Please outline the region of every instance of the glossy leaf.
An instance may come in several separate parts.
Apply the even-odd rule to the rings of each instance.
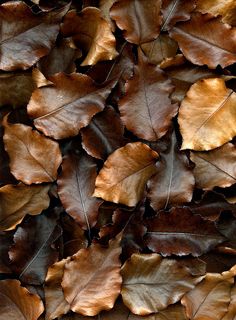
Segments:
[[[94,196],[102,198],[107,201],[111,201],[117,203],[121,203],[130,206],[135,206],[139,200],[141,200],[147,180],[156,172],[154,163],[158,157],[158,154],[146,145],[140,142],[130,143],[112,153],[107,159],[96,180],[95,187]]]
[[[187,94],[180,107],[178,121],[180,126],[180,130],[183,138],[182,149],[190,149],[198,151],[205,151],[213,149],[222,145],[232,139],[236,133],[236,114],[234,106],[236,101],[236,94],[230,89],[226,88],[224,80],[219,78],[202,79],[192,85]]]
[[[54,138],[55,139],[62,139],[77,135],[81,128],[87,126],[94,115],[104,109],[105,105],[105,101],[115,83],[110,83],[103,86],[96,85],[91,78],[83,74],[73,73],[69,75],[63,73],[59,73],[49,78],[49,80],[53,82],[53,86],[44,87],[36,89],[33,93],[27,108],[29,116],[34,119],[34,124],[38,130],[42,131],[46,135]]]

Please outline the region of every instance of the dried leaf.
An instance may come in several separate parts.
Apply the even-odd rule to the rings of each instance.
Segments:
[[[143,315],[147,315],[154,312],[158,312],[165,309],[169,305],[178,302],[184,294],[194,288],[197,283],[202,280],[202,277],[195,277],[191,275],[188,268],[179,264],[175,259],[162,259],[160,255],[156,254],[133,254],[131,258],[127,260],[122,269],[123,284],[121,293],[124,303],[134,314]]]
[[[130,143],[112,153],[107,159],[96,180],[95,187],[94,196],[102,198],[107,201],[111,201],[117,203],[121,203],[130,206],[135,206],[141,199],[147,181],[156,171],[154,163],[158,156],[158,154],[146,145],[140,142]]]
[[[9,256],[8,255],[9,248],[13,241],[13,236],[12,232],[1,232],[0,230],[0,274],[4,273],[6,274],[11,273]]]
[[[207,151],[218,147],[231,140],[236,134],[236,115],[235,111],[236,95],[232,90],[226,88],[224,80],[219,78],[202,79],[192,85],[187,94],[180,107],[178,121],[180,126],[180,130],[183,138],[182,149],[190,149],[198,151]]]
[[[112,6],[115,2],[117,0],[99,0],[99,8],[101,11],[101,16],[111,25],[111,29],[114,33],[115,29],[115,25],[114,23],[111,19],[110,14],[110,10]]]
[[[39,214],[45,209],[49,206],[49,201],[48,192],[50,187],[49,185],[31,186],[26,186],[22,184],[16,185],[6,185],[0,188],[0,230],[13,229],[16,225],[20,223],[26,214],[35,215]]]
[[[85,59],[81,65],[83,66],[96,64],[98,61],[107,60],[111,60],[115,58],[118,54],[115,48],[116,41],[114,36],[112,32],[110,24],[102,17],[102,13],[98,8],[92,7],[88,7],[83,9],[80,13],[76,14],[76,11],[73,10],[68,13],[65,18],[62,25],[61,30],[65,37],[71,36],[78,46],[78,47],[85,51],[87,55]]]
[[[27,108],[29,116],[33,118],[35,127],[46,135],[54,138],[55,139],[62,139],[77,135],[81,128],[87,126],[94,115],[104,109],[105,105],[105,101],[115,83],[111,82],[102,86],[96,85],[91,78],[83,74],[73,73],[69,75],[63,73],[59,73],[48,78],[53,82],[53,86],[39,88],[34,91]]]
[[[119,256],[121,252],[121,248],[119,245],[120,239],[116,239],[111,241],[108,248],[102,248],[99,244],[94,244],[88,248],[79,250],[78,253],[71,257],[70,261],[66,263],[62,284],[65,298],[69,303],[72,311],[88,316],[92,316],[96,315],[103,310],[109,310],[113,308],[115,301],[119,294],[122,280],[120,274],[120,268],[121,264],[119,260]],[[80,279],[79,283],[76,279]]]
[[[15,178],[27,184],[47,182],[51,182],[55,180],[57,176],[57,170],[61,163],[62,159],[58,143],[47,138],[31,128],[32,127],[21,124],[11,124],[7,122],[7,118],[5,118],[4,123],[4,137],[3,137],[5,149],[9,155],[10,159],[10,169]]]
[[[231,290],[231,292],[230,303],[228,307],[228,311],[224,317],[223,316],[222,320],[235,320],[236,318],[236,287],[235,284]]]
[[[126,40],[132,43],[136,44],[140,44],[151,41],[158,37],[160,31],[160,27],[162,20],[161,11],[160,13],[161,5],[161,1],[159,0],[117,0],[111,8],[110,13],[111,18],[115,21],[117,26],[122,30],[124,30],[124,36]]]
[[[212,18],[211,14],[202,15],[199,13],[192,14],[192,16],[190,21],[179,23],[170,31],[170,36],[178,42],[179,46],[185,57],[193,63],[199,65],[207,64],[209,68],[214,69],[219,65],[223,67],[223,68],[236,62],[236,29],[228,25],[221,22],[219,18]]]

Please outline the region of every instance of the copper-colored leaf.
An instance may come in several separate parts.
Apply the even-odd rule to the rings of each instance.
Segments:
[[[103,18],[107,20],[107,21],[111,26],[112,31],[114,32],[115,30],[115,25],[113,21],[111,19],[110,14],[110,10],[112,6],[115,2],[117,0],[99,0],[99,9],[101,10],[101,14]]]
[[[189,1],[181,0],[162,0],[162,6],[163,22],[161,30],[164,31],[170,30],[177,22],[189,20],[192,12],[196,6],[195,1],[193,0],[187,0]]]
[[[63,73],[59,73],[54,76],[48,78],[53,82],[53,86],[44,87],[36,89],[33,93],[30,101],[28,105],[28,115],[33,118],[35,126],[46,135],[57,139],[61,139],[77,135],[81,128],[87,126],[94,115],[104,109],[106,99],[110,93],[112,88],[115,84],[114,82],[101,86],[96,85],[91,78],[83,74],[73,73],[69,75]]]
[[[231,290],[230,297],[230,303],[228,307],[228,311],[224,317],[223,316],[222,320],[235,320],[236,318],[236,286],[235,284]]]
[[[10,249],[9,254],[12,269],[19,277],[19,279],[25,283],[39,285],[43,283],[49,266],[55,262],[58,256],[58,252],[51,246],[58,238],[61,234],[61,229],[57,224],[57,216],[42,214],[34,217],[28,217],[18,228],[14,235],[14,243]]]
[[[194,187],[195,181],[192,170],[191,170],[189,165],[189,161],[185,153],[179,151],[178,145],[176,139],[176,135],[173,130],[168,147],[161,155],[161,160],[156,164],[157,170],[157,174],[150,179],[148,183],[149,192],[148,195],[151,201],[151,205],[155,211],[164,208],[166,208],[169,204],[174,205],[192,201],[191,200]]]
[[[0,8],[1,30],[0,41],[1,56],[0,67],[1,70],[10,71],[20,69],[26,69],[30,67],[38,61],[42,57],[49,53],[50,50],[53,46],[59,31],[59,24],[61,19],[68,9],[67,6],[57,11],[52,11],[48,13],[35,15],[27,5],[22,1],[11,1],[1,5]]]
[[[58,143],[40,134],[29,126],[21,124],[12,124],[8,123],[5,117],[4,124],[4,146],[10,158],[10,166],[11,172],[16,179],[20,180],[26,184],[47,182],[51,182],[55,180],[57,176],[57,170],[61,163],[62,159]]]
[[[98,209],[102,201],[92,196],[94,190],[95,184],[95,180],[97,176],[96,172],[97,168],[95,161],[89,156],[84,153],[80,153],[79,155],[70,155],[64,158],[62,165],[62,172],[58,180],[58,193],[62,203],[64,207],[68,214],[72,216],[79,225],[84,229],[90,230],[96,223],[98,213]]]
[[[169,95],[173,92],[174,88],[171,82],[163,71],[157,67],[149,63],[140,50],[138,65],[135,66],[133,78],[127,81],[125,88],[125,96],[119,100],[119,108],[122,120],[125,124],[128,130],[132,131],[136,135],[141,138],[147,140],[156,141],[166,133],[171,124],[172,118],[176,115],[178,107],[176,104],[172,104]]]
[[[194,256],[199,256],[209,251],[219,244],[226,240],[217,230],[214,223],[203,219],[198,215],[193,215],[191,211],[188,208],[184,207],[182,208],[172,208],[169,213],[163,211],[159,212],[158,216],[153,219],[147,219],[145,223],[147,227],[146,242],[148,247],[153,251],[161,254],[167,256],[174,254],[179,256],[191,254]]]
[[[14,228],[16,225],[20,223],[26,214],[35,215],[39,214],[45,209],[49,206],[49,202],[50,200],[48,196],[49,185],[32,186],[26,186],[22,184],[16,185],[6,185],[0,188],[0,230],[5,230]]]
[[[125,144],[125,140],[123,136],[124,132],[124,128],[118,114],[112,107],[108,106],[104,111],[94,116],[89,125],[81,130],[82,141],[82,145],[86,152],[92,156],[99,159],[105,159],[114,151]]]
[[[160,27],[162,20],[161,11],[160,13],[161,5],[161,1],[159,0],[117,0],[112,7],[110,11],[110,16],[116,23],[119,28],[124,31],[124,36],[126,40],[132,43],[139,44],[143,43],[148,42],[158,37],[160,31]]]
[[[124,204],[130,206],[134,206],[141,200],[146,182],[156,171],[154,163],[158,157],[158,154],[146,145],[140,142],[136,142],[134,143],[130,143],[112,153],[107,159],[96,180],[94,196],[103,198],[105,200]]]
[[[93,316],[104,310],[108,310],[113,308],[115,301],[119,294],[122,280],[120,274],[120,268],[121,264],[119,260],[119,256],[121,252],[121,248],[119,244],[120,240],[119,239],[115,239],[109,242],[109,248],[104,248],[97,244],[94,244],[87,249],[82,249],[78,251],[78,253],[71,257],[70,261],[66,263],[62,284],[65,298],[70,305],[72,311],[88,316]]]
[[[236,111],[235,107],[236,99],[236,93],[231,90],[226,88],[224,80],[220,78],[210,78],[208,79],[200,80],[191,86],[185,98],[182,102],[179,111],[178,121],[180,126],[180,130],[183,138],[182,149],[190,149],[198,151],[204,151],[213,149],[220,146],[229,141],[236,135]]]
[[[223,24],[220,20],[220,18],[214,18],[210,15],[202,15],[199,13],[192,14],[192,16],[190,21],[179,23],[170,31],[170,35],[177,41],[181,50],[187,59],[193,63],[199,65],[204,65],[204,64],[213,69],[220,65],[224,67],[228,66],[236,62],[236,28],[233,28],[227,24]]]
[[[61,315],[65,314],[70,311],[70,306],[66,300],[65,300],[61,285],[62,277],[63,277],[64,269],[66,263],[71,258],[67,258],[60,261],[49,267],[45,281],[45,291],[46,313],[46,320],[51,320],[61,316]]]
[[[98,8],[92,7],[88,7],[83,9],[77,16],[76,11],[70,11],[66,16],[64,20],[61,28],[63,35],[67,37],[71,36],[80,49],[85,51],[87,55],[81,66],[89,65],[93,65],[102,60],[111,60],[115,58],[117,54],[115,47],[116,41],[114,36],[112,33],[110,24],[103,18],[101,12]]]
[[[210,190],[217,186],[225,188],[230,186],[236,182],[236,146],[231,143],[227,143],[221,147],[211,151],[207,152],[191,152],[191,160],[195,163],[194,174],[196,181],[196,186],[205,190]]]
[[[191,291],[184,296],[181,301],[184,306],[185,306],[186,310],[187,317],[192,320],[212,319],[217,320],[222,320],[224,315],[227,313],[228,306],[230,302],[231,287],[233,283],[233,278],[235,275],[235,266],[229,271],[225,272],[221,274],[215,273],[210,273],[206,275],[206,278]]]
[[[194,288],[197,283],[202,280],[202,277],[196,277],[192,276],[188,268],[179,264],[175,259],[162,259],[160,255],[156,254],[133,254],[131,258],[127,260],[122,268],[122,272],[123,284],[121,293],[123,301],[134,314],[145,315],[165,309],[169,305],[178,302],[184,294]]]
[[[30,293],[27,289],[21,286],[19,280],[2,280],[0,283],[0,293],[1,297],[0,302],[0,320],[7,320],[5,319],[11,320],[15,319],[20,320],[37,320],[44,310],[44,307],[42,302],[38,296]]]

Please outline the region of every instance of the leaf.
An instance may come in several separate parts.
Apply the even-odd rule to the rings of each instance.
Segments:
[[[236,94],[230,89],[226,88],[224,80],[219,78],[202,79],[192,85],[187,94],[180,107],[178,121],[180,126],[180,130],[183,138],[182,149],[190,149],[198,151],[207,151],[218,147],[231,140],[236,134],[236,120],[234,108],[236,101]]]
[[[125,144],[124,133],[124,128],[121,121],[118,113],[114,111],[113,107],[107,106],[104,111],[97,114],[93,117],[90,123],[87,127],[81,129],[82,143],[83,148],[88,154],[96,158],[105,160],[110,154],[118,148],[123,146]]]
[[[107,159],[96,180],[95,185],[95,190],[93,196],[100,197],[107,201],[111,201],[117,203],[121,203],[130,206],[134,206],[141,200],[147,180],[156,172],[154,162],[158,158],[158,154],[146,145],[140,142],[136,142],[134,143],[129,143],[113,152]]]
[[[150,1],[142,0],[117,0],[111,8],[110,13],[111,18],[115,21],[118,28],[124,31],[124,38],[128,41],[135,44],[141,44],[153,40],[157,38],[160,32],[160,27],[162,20],[161,11],[160,13],[161,5],[161,0],[148,0]]]
[[[196,5],[194,0],[187,1],[183,0],[162,0],[162,7],[163,21],[161,30],[163,31],[167,31],[171,29],[177,22],[189,20],[191,16],[191,12],[195,9]]]
[[[197,10],[201,12],[202,13],[209,13],[215,16],[222,16],[222,21],[231,25],[236,26],[236,18],[235,20],[236,14],[236,2],[233,0],[205,0],[198,0],[197,5]]]
[[[147,315],[154,312],[158,312],[164,309],[171,304],[178,302],[185,293],[194,288],[197,283],[202,280],[202,277],[195,277],[191,275],[188,268],[179,264],[175,259],[162,259],[160,255],[156,254],[133,254],[131,258],[126,261],[122,268],[122,272],[123,284],[121,293],[124,304],[135,314],[142,315]]]
[[[69,258],[60,261],[56,263],[49,267],[45,281],[45,293],[46,311],[46,315],[45,319],[47,320],[51,320],[61,316],[61,315],[65,314],[70,311],[70,306],[66,300],[65,300],[61,285],[61,283],[64,271],[65,264],[71,259]]]
[[[145,223],[147,227],[147,233],[145,239],[145,241],[149,249],[164,256],[169,256],[173,254],[181,256],[190,254],[194,256],[199,256],[209,251],[221,243],[226,240],[217,230],[214,223],[209,221],[204,220],[198,215],[193,215],[191,211],[186,207],[172,208],[170,212],[160,211],[158,215],[152,219],[147,219]]]
[[[231,270],[223,273],[222,274],[212,273],[207,274],[204,280],[182,298],[181,302],[185,306],[186,310],[187,317],[192,320],[211,319],[217,320],[221,320],[226,313],[230,302],[230,298],[231,288],[233,282],[233,278],[235,274],[235,266]]]
[[[99,0],[99,9],[101,10],[101,14],[104,19],[111,25],[111,29],[114,33],[115,29],[115,25],[113,21],[111,19],[110,14],[110,10],[112,6],[115,2],[117,0]]]
[[[50,187],[49,185],[31,186],[26,186],[22,184],[16,185],[6,185],[0,188],[0,230],[14,229],[16,225],[20,223],[26,214],[34,215],[41,214],[42,210],[46,209],[49,205],[50,200],[48,196],[48,192]]]
[[[228,308],[228,312],[226,314],[222,319],[223,320],[235,320],[236,318],[236,287],[235,284],[231,290],[231,298],[230,303]]]
[[[221,22],[219,18],[212,18],[211,14],[202,15],[199,13],[192,14],[191,20],[177,24],[170,32],[170,36],[177,41],[181,50],[186,58],[193,63],[199,65],[207,64],[209,68],[214,69],[219,65],[224,68],[236,62],[236,44],[235,46],[236,29],[228,25]],[[214,33],[211,31],[214,30]]]
[[[0,293],[1,297],[0,304],[0,319],[2,320],[6,319],[29,320],[37,320],[44,310],[43,303],[37,295],[32,294],[25,288],[21,286],[19,280],[2,280],[0,283]]]
[[[55,180],[57,176],[57,170],[61,163],[62,159],[58,143],[47,138],[31,128],[32,127],[21,124],[11,124],[7,122],[7,117],[4,120],[4,134],[3,138],[4,142],[4,146],[10,158],[10,169],[15,178],[27,184],[47,182],[51,182]]]
[[[194,174],[196,181],[197,187],[206,190],[210,190],[217,186],[224,188],[230,186],[236,182],[236,167],[235,163],[236,157],[236,147],[231,143],[227,143],[221,147],[211,151],[207,152],[191,152],[191,160],[195,163]]]
[[[81,65],[84,66],[89,65],[93,65],[102,60],[112,60],[117,56],[117,52],[115,48],[116,42],[115,38],[112,32],[110,24],[102,17],[102,13],[98,8],[92,7],[85,8],[77,15],[76,11],[72,10],[66,15],[61,28],[62,33],[64,37],[72,37],[78,47],[85,51],[87,55],[85,59]]]
[[[11,262],[11,269],[18,275],[19,279],[25,283],[37,285],[43,284],[45,279],[48,267],[55,262],[58,256],[58,252],[51,246],[58,238],[61,234],[61,229],[57,224],[57,217],[43,214],[33,217],[28,217],[18,228],[14,235],[14,243],[9,251],[9,255]],[[24,251],[24,255],[22,255],[22,251]]]
[[[90,231],[91,228],[96,224],[98,212],[98,209],[102,201],[92,197],[95,185],[95,180],[97,176],[96,169],[97,171],[97,166],[95,161],[84,153],[80,153],[79,155],[69,155],[64,158],[62,165],[62,172],[58,180],[58,193],[63,206],[68,214],[75,219],[76,222],[84,229]]]
[[[161,155],[161,161],[157,162],[156,166],[157,168],[157,173],[149,180],[148,185],[149,190],[148,195],[151,201],[151,205],[154,210],[158,210],[164,208],[166,208],[170,205],[175,205],[180,204],[191,201],[194,187],[195,181],[192,171],[189,165],[189,161],[185,153],[179,151],[175,133],[173,130],[167,149]]]
[[[48,78],[53,82],[53,86],[39,88],[34,91],[27,108],[29,116],[34,119],[34,124],[38,130],[42,131],[46,135],[54,138],[55,139],[62,139],[74,136],[78,134],[81,128],[87,126],[94,115],[104,109],[106,99],[110,93],[115,83],[111,82],[102,86],[96,85],[91,78],[85,75],[77,73],[73,73],[69,75],[63,73],[59,73]]]
[[[120,274],[120,268],[121,264],[119,260],[119,256],[121,252],[121,248],[119,245],[120,239],[116,239],[111,241],[108,248],[103,248],[97,244],[93,244],[88,248],[79,250],[78,253],[71,257],[70,261],[66,263],[62,284],[63,291],[66,299],[70,305],[72,311],[88,316],[92,316],[96,315],[103,310],[109,310],[113,308],[115,301],[119,294],[122,280]],[[79,283],[76,279],[80,279]]]
[[[9,258],[8,253],[9,248],[13,241],[13,235],[11,231],[7,232],[1,232],[0,230],[0,274],[4,273],[6,274],[10,274],[11,272],[10,265],[9,267],[10,262]]]
[[[59,31],[59,25],[60,21],[68,9],[67,6],[61,9],[52,11],[48,13],[35,15],[25,3],[21,1],[11,1],[0,6],[0,18],[2,22],[2,29],[0,39],[1,58],[0,65],[0,69],[6,71],[11,71],[21,69],[25,70],[29,68],[34,64],[42,57],[48,54],[53,46]]]
[[[176,104],[172,104],[169,95],[173,92],[174,88],[171,82],[162,70],[147,62],[147,60],[143,54],[139,54],[139,59],[138,64],[134,68],[134,77],[127,81],[125,88],[125,96],[119,100],[119,109],[121,114],[121,118],[128,130],[129,130],[139,137],[146,140],[155,141],[164,135],[170,127],[172,118],[176,115],[178,106]]]

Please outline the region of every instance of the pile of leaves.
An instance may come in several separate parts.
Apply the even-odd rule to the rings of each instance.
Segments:
[[[235,146],[236,126],[236,80],[234,74],[236,59],[236,0],[86,0],[64,1],[1,1],[0,10],[1,28],[0,35],[0,125],[0,320],[72,319],[133,320],[181,320],[185,319],[236,320],[236,286],[234,280],[236,273],[236,152]]]

